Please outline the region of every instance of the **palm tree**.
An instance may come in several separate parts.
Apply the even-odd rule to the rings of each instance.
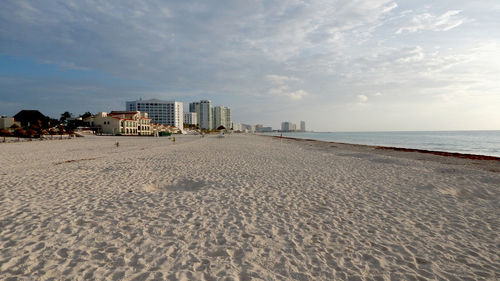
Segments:
[[[72,117],[72,114],[70,112],[66,111],[67,112],[62,113],[60,119],[61,122],[65,122],[67,119]]]
[[[92,113],[87,111],[88,112],[86,112],[79,116],[83,119],[87,118],[93,115]]]

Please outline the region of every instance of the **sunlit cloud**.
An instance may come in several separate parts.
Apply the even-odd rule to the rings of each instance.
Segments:
[[[429,13],[426,13],[415,15],[411,18],[410,22],[403,26],[399,28],[396,32],[398,34],[405,32],[416,32],[420,30],[439,31],[446,31],[457,27],[464,23],[464,18],[459,16],[462,11],[458,10],[451,10],[439,16],[436,16]]]

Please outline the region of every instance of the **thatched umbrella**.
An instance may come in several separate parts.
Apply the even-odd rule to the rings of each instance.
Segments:
[[[0,135],[3,136],[3,142],[6,142],[6,137],[8,136],[12,136],[12,133],[8,130],[4,128],[0,130]]]
[[[49,131],[50,136],[51,134],[51,140],[52,138],[54,137],[52,136],[57,134],[57,132],[54,128],[50,128]]]
[[[14,131],[19,128],[21,127],[15,123],[9,127],[12,131]]]
[[[32,139],[32,137],[37,136],[37,132],[33,129],[29,128],[31,129],[28,129],[26,133],[27,133],[27,134],[30,138],[30,142]]]
[[[62,139],[62,135],[67,132],[65,130],[64,127],[65,126],[60,125],[58,127],[58,131],[61,139]]]
[[[19,142],[20,138],[21,137],[25,137],[26,135],[25,129],[24,131],[23,129],[19,127],[14,131],[14,135],[17,136]]]

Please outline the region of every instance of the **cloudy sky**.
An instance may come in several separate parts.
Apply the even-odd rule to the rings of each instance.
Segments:
[[[216,104],[232,107],[234,121],[253,124],[260,123],[278,128],[281,121],[306,121],[308,129],[320,131],[455,130],[500,129],[500,1],[439,0],[425,1],[360,0],[214,1],[127,1],[79,0],[39,1],[5,0],[0,2],[0,115],[12,115],[21,109],[37,109],[46,114],[56,118],[65,110],[75,113],[122,110],[127,100],[157,98],[187,102],[209,98]]]

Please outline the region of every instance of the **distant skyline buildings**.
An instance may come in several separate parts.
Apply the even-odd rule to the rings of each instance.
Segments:
[[[306,126],[305,121],[300,121],[300,127],[298,131],[297,129],[297,125],[294,123],[287,121],[285,121],[281,123],[281,130],[279,131],[286,132],[305,132],[306,130]]]
[[[232,121],[231,108],[224,106],[212,106],[212,102],[209,100],[202,100],[189,103],[189,111],[197,114],[197,120],[199,125],[201,129],[209,130],[216,129],[221,126],[223,126],[227,129],[232,129]]]

